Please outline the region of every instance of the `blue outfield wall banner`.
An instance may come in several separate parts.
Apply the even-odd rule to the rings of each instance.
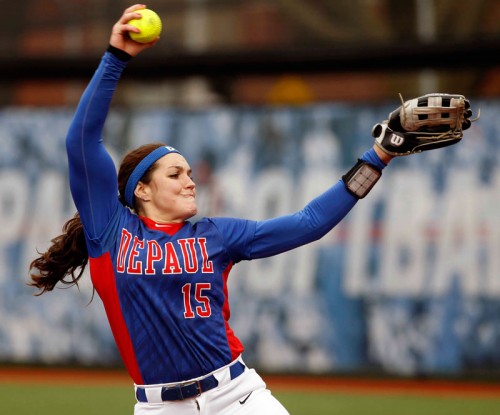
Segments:
[[[358,203],[342,223],[320,241],[276,257],[237,264],[229,281],[232,328],[246,346],[246,362],[267,371],[321,373],[375,371],[406,375],[429,374],[499,373],[500,365],[500,185],[500,101],[475,102],[482,114],[459,145],[393,160],[370,195]],[[105,141],[117,164],[126,150],[151,141],[161,141],[180,149],[191,164],[197,184],[199,209],[202,216],[229,216],[263,219],[297,211],[315,196],[336,182],[372,144],[371,128],[394,108],[387,106],[370,107],[334,104],[296,108],[218,108],[197,112],[164,109],[151,111],[113,109],[106,124]],[[61,231],[63,223],[76,212],[69,193],[64,139],[72,116],[72,110],[9,109],[0,112],[0,361],[21,363],[115,365],[120,362],[99,297],[94,296],[89,277],[85,276],[79,288],[57,289],[38,298],[29,286],[28,265]]]

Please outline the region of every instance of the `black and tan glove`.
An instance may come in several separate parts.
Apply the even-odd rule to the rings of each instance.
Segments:
[[[460,141],[463,137],[463,131],[469,128],[472,122],[479,119],[479,111],[477,117],[473,119],[469,101],[463,95],[439,93],[432,93],[405,102],[400,94],[402,105],[394,111],[390,113],[388,119],[375,125],[372,130],[372,134],[375,139],[375,144],[391,156],[402,156],[452,145]]]

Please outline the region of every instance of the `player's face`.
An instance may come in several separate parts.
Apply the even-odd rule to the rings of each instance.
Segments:
[[[185,158],[177,153],[171,153],[164,156],[157,161],[157,166],[153,172],[149,183],[144,186],[143,190],[146,194],[144,209],[146,216],[158,222],[181,222],[197,214],[196,195],[195,184],[191,177],[191,169]]]

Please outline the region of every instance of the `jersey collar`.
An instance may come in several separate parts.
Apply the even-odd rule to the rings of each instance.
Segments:
[[[147,217],[139,216],[141,220],[149,229],[161,231],[166,233],[171,236],[172,236],[176,233],[184,226],[185,222],[164,224],[158,223]]]

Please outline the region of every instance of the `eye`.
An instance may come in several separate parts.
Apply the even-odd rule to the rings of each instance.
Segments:
[[[179,177],[179,173],[175,173],[170,175],[167,177],[174,179],[180,178]]]

